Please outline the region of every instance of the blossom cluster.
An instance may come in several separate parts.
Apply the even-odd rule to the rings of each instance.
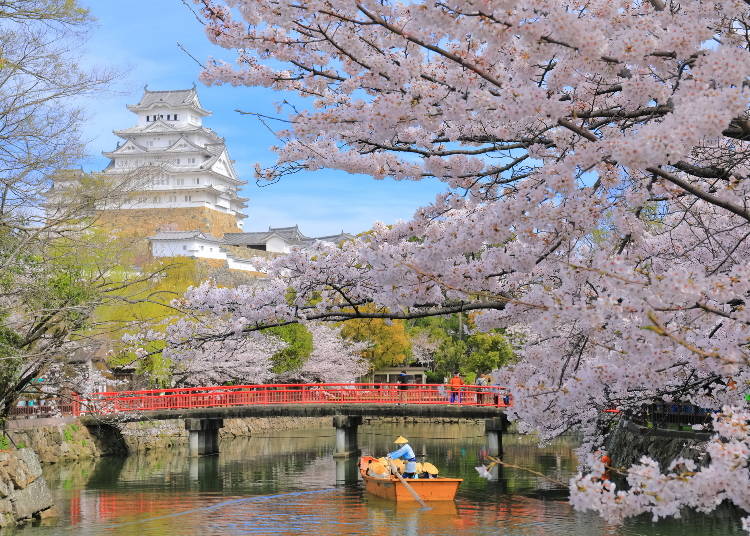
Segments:
[[[374,225],[370,232],[339,247],[323,244],[272,261],[266,286],[220,289],[208,283],[191,290],[185,298],[196,310],[221,312],[247,333],[272,324],[366,317],[358,305],[395,318],[470,311],[481,330],[523,325],[525,341],[517,362],[495,376],[513,392],[512,418],[547,439],[576,427],[583,429],[592,450],[600,440],[597,424],[604,410],[616,408],[636,413],[654,401],[672,400],[740,413],[750,385],[750,264],[750,112],[749,7],[744,1],[600,0],[569,3],[552,0],[469,0],[394,2],[387,0],[196,0],[205,19],[207,38],[236,56],[236,62],[213,60],[201,75],[205,83],[265,86],[310,100],[283,120],[275,166],[257,171],[260,180],[276,180],[288,172],[333,168],[378,179],[417,180],[432,177],[444,182],[447,189],[407,221]],[[696,494],[709,501],[715,491],[704,479],[669,481],[669,514],[677,513],[677,504],[698,505]],[[616,493],[595,496],[612,504],[595,508],[613,518],[637,512],[638,508],[617,509]],[[640,472],[658,481],[653,466]]]
[[[620,490],[613,481],[602,477],[607,470],[600,458],[592,455],[588,460],[590,472],[586,474],[580,473],[571,479],[571,502],[578,510],[595,510],[611,521],[619,522],[628,517],[650,512],[654,520],[670,516],[679,517],[681,508],[688,507],[700,512],[711,512],[724,501],[731,502],[746,512],[750,512],[750,473],[748,469],[750,461],[750,411],[725,407],[723,413],[714,416],[714,427],[717,432],[708,444],[707,449],[710,461],[706,466],[698,468],[695,461],[677,458],[662,473],[657,462],[645,456],[635,465],[627,469],[625,489]],[[746,526],[750,521],[750,515],[742,520]]]
[[[236,319],[230,324],[223,316],[204,312],[191,317],[178,319],[167,326],[165,333],[147,329],[140,333],[123,337],[124,346],[141,359],[154,351],[153,343],[157,343],[159,351],[169,364],[172,383],[177,386],[208,386],[228,383],[241,384],[257,384],[281,381],[339,383],[353,382],[368,371],[368,365],[361,355],[368,343],[350,341],[343,339],[338,327],[309,322],[305,327],[312,333],[313,349],[298,369],[284,372],[281,376],[274,371],[273,355],[287,347],[287,343],[275,335],[259,332],[243,333],[241,319]],[[226,335],[215,338],[217,333]]]

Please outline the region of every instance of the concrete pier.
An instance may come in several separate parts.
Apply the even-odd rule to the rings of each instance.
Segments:
[[[188,432],[189,456],[199,456],[215,454],[219,453],[219,443],[218,441],[219,431],[223,426],[223,419],[203,419],[189,418],[185,420],[185,428]]]
[[[336,430],[336,449],[334,453],[334,458],[345,458],[358,456],[360,451],[357,445],[357,428],[362,422],[362,416],[334,415],[332,423]]]
[[[506,429],[507,421],[504,415],[501,416],[485,420],[485,431],[487,442],[488,455],[502,458],[503,454],[502,441],[502,437],[503,433]]]

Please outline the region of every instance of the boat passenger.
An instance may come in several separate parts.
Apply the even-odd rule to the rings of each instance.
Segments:
[[[421,478],[437,478],[438,472],[439,472],[436,466],[428,462],[423,462],[421,465],[421,472],[419,476]]]
[[[388,478],[389,472],[385,465],[381,462],[377,460],[372,461],[368,464],[367,473],[370,476],[378,478]]]
[[[387,458],[392,459],[402,459],[406,460],[405,470],[402,475],[406,478],[416,478],[416,457],[414,452],[407,439],[400,435],[394,442],[396,444],[401,446],[397,450],[392,452],[387,455]]]

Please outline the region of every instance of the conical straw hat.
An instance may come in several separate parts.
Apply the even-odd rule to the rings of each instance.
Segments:
[[[404,444],[409,442],[408,439],[407,439],[402,436],[400,436],[394,440],[394,443],[397,444]]]
[[[423,462],[422,465],[422,471],[431,474],[435,475],[439,472],[437,468],[432,464],[428,462]]]

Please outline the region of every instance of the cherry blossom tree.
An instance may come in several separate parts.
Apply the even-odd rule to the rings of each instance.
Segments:
[[[218,341],[210,340],[189,346],[183,345],[168,345],[163,352],[163,356],[168,359],[172,366],[172,381],[177,386],[203,386],[220,385],[226,383],[248,384],[265,383],[274,377],[272,370],[272,355],[284,347],[285,343],[278,338],[260,333],[254,333],[250,335],[237,336]],[[174,341],[178,330],[172,329],[168,340]],[[209,326],[201,325],[203,329],[222,329],[214,324]],[[191,337],[199,338],[200,334],[192,332]]]
[[[349,383],[368,372],[369,364],[361,355],[369,343],[346,340],[341,335],[340,327],[311,322],[305,326],[311,332],[313,344],[312,351],[299,368],[279,374],[274,373],[273,356],[288,345],[280,337],[264,332],[243,333],[243,320],[229,324],[225,318],[208,313],[178,319],[167,325],[164,331],[146,330],[123,338],[125,348],[133,352],[136,357],[143,357],[159,352],[170,363],[171,381],[176,386],[208,386],[228,383],[241,384],[258,384],[272,382],[302,382]],[[235,335],[216,338],[212,334],[232,331]]]
[[[299,371],[299,375],[307,381],[330,383],[352,383],[369,371],[369,363],[362,357],[362,353],[370,343],[353,341],[342,338],[340,327],[325,325],[316,323],[307,325],[313,336],[313,351]]]
[[[434,178],[444,182],[447,190],[407,221],[375,225],[371,232],[338,248],[320,243],[312,252],[296,251],[271,263],[265,287],[220,289],[207,284],[188,292],[187,301],[198,310],[219,310],[242,322],[243,334],[288,322],[341,321],[353,318],[411,318],[475,310],[480,330],[522,325],[527,334],[519,362],[499,374],[515,396],[511,417],[547,439],[579,426],[596,448],[595,425],[604,408],[634,411],[655,400],[683,400],[738,416],[750,379],[748,313],[750,215],[748,79],[750,72],[750,9],[745,1],[597,0],[564,3],[556,0],[459,0],[400,2],[385,0],[198,0],[209,40],[237,54],[235,63],[212,60],[201,74],[205,83],[260,86],[305,97],[310,103],[279,118],[277,163],[269,169],[256,168],[259,180],[275,181],[290,173],[329,167],[380,179],[415,180]],[[640,511],[673,514],[684,505],[708,510],[716,490],[704,480],[652,475],[669,485],[671,492],[635,508],[601,509],[611,520]],[[731,420],[737,445],[733,464],[746,474],[748,427]],[[615,492],[596,495],[611,506]],[[223,340],[228,333],[215,332],[212,339]],[[726,496],[747,511],[745,502]]]

